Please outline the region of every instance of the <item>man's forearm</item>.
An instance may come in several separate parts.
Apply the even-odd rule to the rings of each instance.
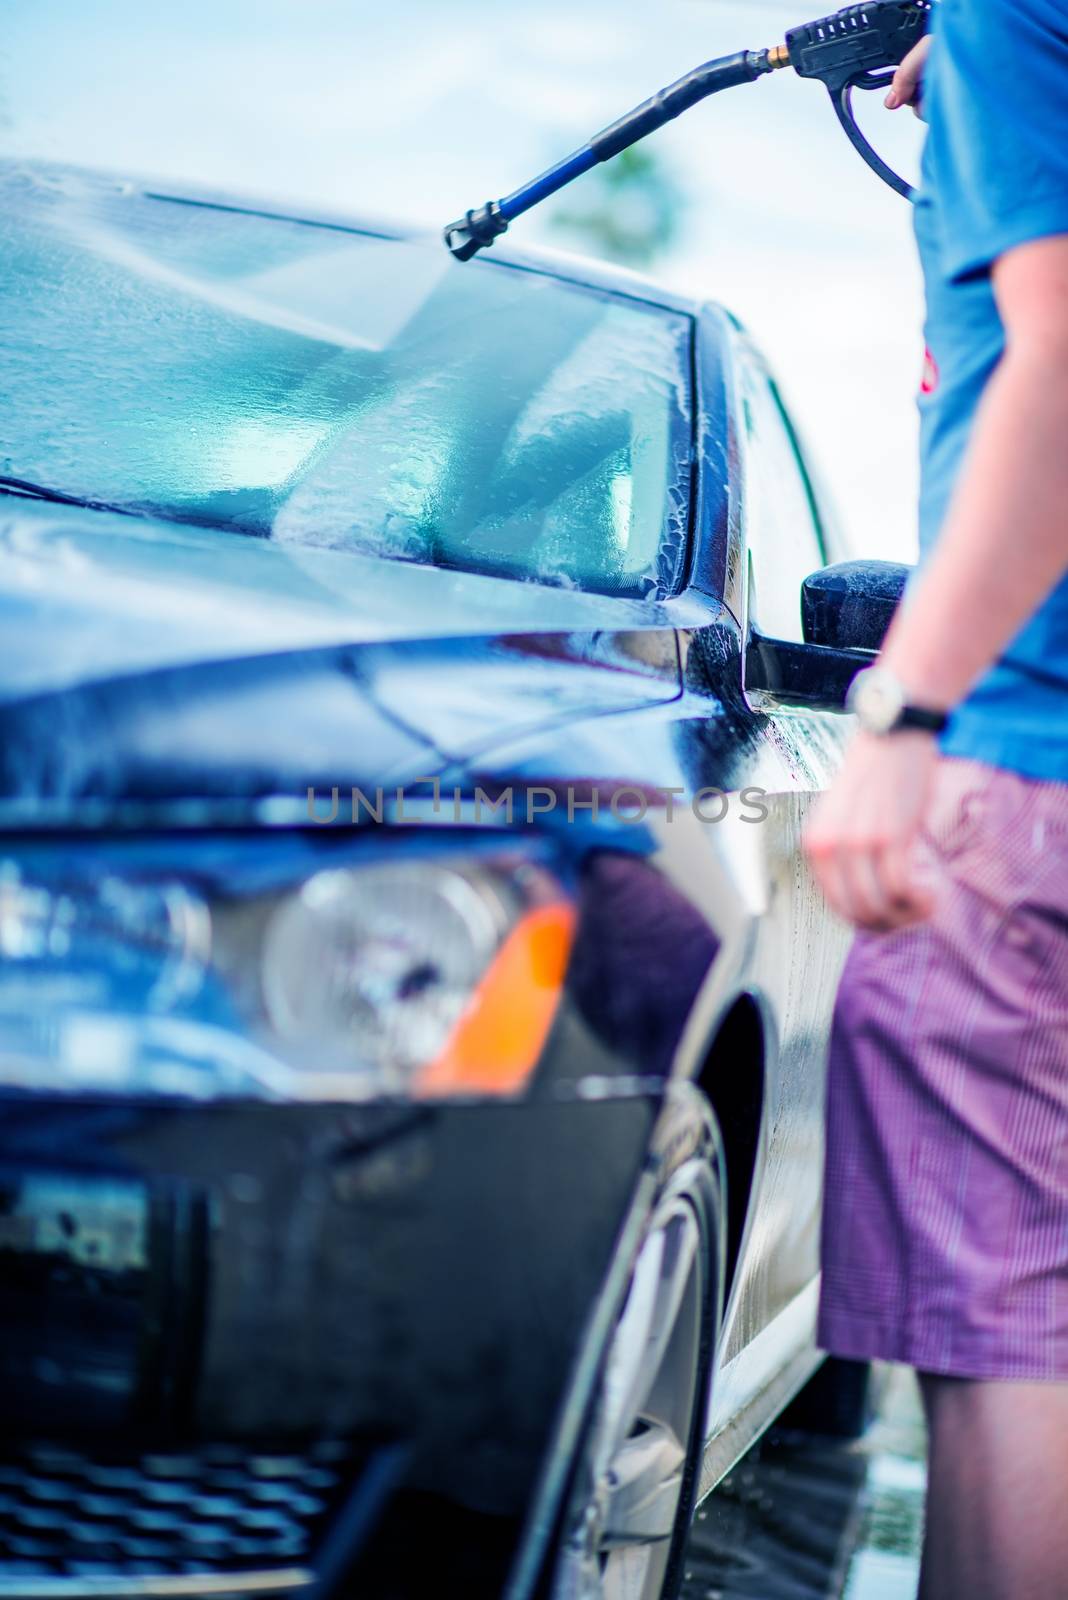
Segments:
[[[1043,349],[1010,347],[988,388],[946,525],[923,577],[893,625],[884,647],[883,660],[917,703],[948,708],[958,702],[1000,654],[1068,569],[1068,352],[1052,344]]]

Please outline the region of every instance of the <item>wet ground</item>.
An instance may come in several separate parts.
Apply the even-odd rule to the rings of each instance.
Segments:
[[[821,1439],[783,1429],[772,1430],[699,1510],[690,1543],[682,1600],[913,1600],[917,1581],[924,1483],[922,1416],[912,1374],[902,1368],[881,1373],[884,1385],[876,1421],[859,1442]]]

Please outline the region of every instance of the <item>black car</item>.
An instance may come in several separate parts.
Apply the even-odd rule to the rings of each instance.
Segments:
[[[823,1050],[843,944],[798,854],[804,811],[840,760],[845,684],[880,639],[901,584],[899,570],[853,563],[826,518],[772,380],[731,317],[594,266],[513,255],[460,267],[439,247],[354,223],[44,166],[9,165],[2,174],[0,614],[0,1596],[453,1595],[564,1600],[672,1595],[690,1512],[814,1371]]]

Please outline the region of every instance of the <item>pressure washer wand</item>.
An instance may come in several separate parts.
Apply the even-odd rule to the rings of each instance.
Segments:
[[[789,30],[784,44],[757,51],[746,51],[707,62],[673,83],[596,135],[587,145],[503,199],[472,210],[444,230],[445,242],[454,256],[466,262],[505,231],[511,222],[599,164],[621,153],[691,107],[719,91],[752,81],[791,65],[799,76],[824,83],[843,129],[868,165],[900,195],[911,197],[909,185],[888,167],[862,134],[852,113],[852,90],[884,90],[892,79],[892,70],[923,35],[929,24],[933,0],[867,0]]]
[[[460,260],[465,262],[503,233],[510,223],[600,163],[610,160],[702,100],[722,90],[748,83],[790,62],[784,47],[778,46],[770,50],[745,51],[704,63],[662,90],[596,135],[589,143],[508,196],[467,213],[444,230],[447,247]]]

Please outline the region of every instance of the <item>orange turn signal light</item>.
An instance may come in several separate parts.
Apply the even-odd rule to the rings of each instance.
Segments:
[[[576,918],[574,908],[566,902],[555,902],[527,911],[508,933],[441,1053],[416,1079],[414,1090],[418,1097],[435,1098],[458,1094],[508,1095],[520,1091],[537,1063],[556,1012],[574,936]]]

